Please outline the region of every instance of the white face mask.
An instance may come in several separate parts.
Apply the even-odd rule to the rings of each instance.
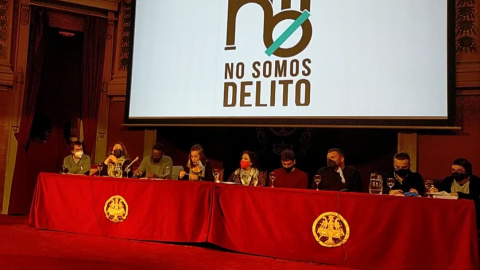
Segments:
[[[74,153],[75,157],[80,158],[83,156],[83,151],[79,151]]]

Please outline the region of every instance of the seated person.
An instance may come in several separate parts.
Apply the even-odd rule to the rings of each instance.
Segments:
[[[205,156],[204,151],[202,146],[196,143],[191,149],[188,162],[186,166],[189,172],[183,171],[179,172],[179,179],[185,180],[189,180],[193,181],[200,180],[213,181],[214,179],[212,168],[210,163]]]
[[[465,158],[459,158],[454,160],[451,166],[451,175],[444,178],[437,186],[430,189],[430,192],[446,191],[451,195],[463,199],[469,199],[474,201],[476,210],[477,228],[480,228],[480,197],[480,178],[473,174],[472,167],[471,163]]]
[[[387,192],[391,195],[399,195],[405,192],[412,192],[417,194],[423,196],[425,192],[425,188],[423,179],[421,175],[410,170],[410,157],[408,153],[404,152],[399,152],[394,155],[393,163],[394,167],[394,171],[386,175],[383,179],[383,193],[386,194]],[[387,185],[387,178],[394,178],[395,182],[391,190]]]
[[[89,175],[91,167],[91,160],[89,156],[83,153],[83,146],[82,142],[78,141],[73,141],[71,151],[72,154],[64,158],[63,165],[63,172],[73,174],[82,174]]]
[[[172,173],[172,163],[173,165],[172,159],[168,156],[164,155],[164,145],[160,143],[156,143],[152,148],[152,152],[150,156],[146,156],[142,161],[140,165],[134,174],[134,177],[137,178],[145,176],[147,179],[158,178],[162,178],[171,179]],[[165,172],[168,171],[168,173]]]
[[[122,142],[116,142],[111,149],[107,157],[104,161],[100,171],[99,172],[100,175],[106,175],[114,177],[115,170],[118,165],[122,172],[122,177],[130,177],[134,174],[130,171],[128,176],[124,169],[132,162],[129,159],[127,150],[125,146]]]
[[[233,182],[247,186],[266,186],[267,177],[266,172],[258,170],[258,163],[256,154],[250,151],[243,151],[240,163],[240,168],[236,169],[230,176],[226,182]]]
[[[281,152],[281,161],[282,167],[272,171],[275,175],[275,179],[273,183],[273,187],[295,188],[308,189],[308,177],[306,173],[300,170],[295,167],[296,161],[294,152],[290,150],[285,150]],[[272,186],[271,180],[270,178],[268,186]]]
[[[343,151],[338,148],[332,148],[327,151],[327,166],[319,169],[316,174],[319,174],[321,177],[321,181],[319,185],[319,189],[325,190],[348,191],[362,192],[362,181],[361,176],[358,170],[351,166],[345,166],[345,159]],[[316,185],[313,181],[311,188],[316,190]]]

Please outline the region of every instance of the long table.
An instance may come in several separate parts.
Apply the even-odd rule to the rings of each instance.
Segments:
[[[207,242],[235,251],[279,258],[322,263],[364,269],[480,269],[474,203],[467,200],[447,200],[427,198],[397,197],[384,195],[259,187],[249,187],[208,182],[134,180],[41,173],[38,178],[30,215],[30,223],[37,228],[132,239],[180,242]],[[337,247],[324,247],[313,235],[319,229],[318,217],[328,212],[336,213],[342,216],[349,228],[349,236],[345,243]],[[105,205],[109,198],[118,194],[128,203],[129,213],[123,222],[114,223],[105,216]]]
[[[36,228],[112,237],[143,240],[155,240],[177,242],[205,242],[208,234],[208,225],[211,208],[212,192],[211,184],[199,182],[139,180],[91,176],[66,175],[45,173],[39,173],[30,213],[30,221]],[[118,195],[122,196],[128,206],[128,214],[123,222],[114,223],[106,217],[105,206],[110,198]]]

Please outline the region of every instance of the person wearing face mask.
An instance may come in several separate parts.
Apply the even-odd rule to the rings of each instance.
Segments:
[[[63,163],[64,173],[77,174],[82,174],[89,175],[91,167],[91,160],[89,156],[83,153],[83,144],[79,141],[73,141],[71,151],[72,155],[65,157]]]
[[[295,167],[296,163],[295,153],[291,150],[283,150],[280,155],[282,167],[271,171],[275,174],[275,179],[273,182],[273,187],[294,188],[307,189],[308,185],[308,177],[306,173],[299,169]],[[272,186],[271,179],[268,179],[268,186]]]
[[[471,199],[475,201],[477,205],[480,194],[480,179],[477,175],[473,175],[471,162],[464,158],[459,158],[454,160],[451,166],[451,175],[446,177],[438,186],[431,189],[432,192],[445,191],[458,198]]]
[[[123,173],[123,177],[129,177],[133,176],[131,171],[128,176],[125,171],[125,167],[129,165],[131,162],[129,158],[127,150],[125,146],[122,142],[116,142],[113,146],[111,151],[109,151],[108,155],[104,161],[102,168],[99,175],[114,177],[114,173],[116,166],[120,166]]]
[[[338,148],[332,148],[327,151],[327,166],[319,169],[316,174],[321,175],[321,181],[318,186],[321,190],[349,191],[362,192],[362,181],[361,176],[358,170],[354,167],[345,165],[345,158],[344,154],[342,150]],[[316,183],[312,181],[311,189],[316,189]]]
[[[206,157],[204,153],[203,147],[199,144],[195,144],[191,149],[188,161],[186,167],[188,168],[189,174],[185,171],[181,171],[179,174],[179,179],[183,180],[198,181],[196,180],[213,181],[214,179],[213,171],[211,164]]]
[[[463,158],[458,158],[453,161],[451,168],[451,175],[444,178],[437,186],[430,189],[431,193],[432,192],[444,191],[450,193],[450,195],[455,196],[461,199],[469,199],[474,201],[476,212],[477,224],[477,228],[480,229],[480,177],[473,175],[472,165],[467,159]]]
[[[156,143],[152,148],[152,153],[150,156],[146,156],[142,161],[140,165],[134,174],[134,178],[139,178],[144,176],[148,179],[160,178],[167,179],[171,179],[172,173],[172,163],[173,165],[172,159],[168,156],[164,155],[164,145],[160,143]],[[168,175],[167,172],[166,168],[168,168]]]
[[[247,186],[266,186],[267,176],[265,171],[260,171],[258,168],[258,161],[257,157],[255,153],[250,151],[243,151],[240,163],[240,168],[236,169],[230,176],[226,182],[233,182]]]
[[[393,164],[394,170],[390,173],[383,177],[383,193],[393,195],[402,195],[406,192],[415,193],[418,195],[423,196],[425,192],[424,180],[420,174],[410,170],[410,157],[408,153],[404,152],[400,152],[395,154],[393,160]],[[395,182],[391,190],[387,185],[387,178],[394,178]]]

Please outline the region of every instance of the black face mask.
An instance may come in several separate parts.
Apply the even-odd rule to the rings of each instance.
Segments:
[[[290,167],[283,167],[284,170],[288,173],[290,173],[293,169],[295,167],[292,166]]]
[[[112,151],[114,152],[113,155],[117,158],[121,158],[119,157],[123,156],[123,151],[119,149]]]
[[[401,177],[405,177],[406,175],[410,173],[410,170],[408,169],[395,169],[395,173],[399,176]]]
[[[327,162],[328,167],[332,168],[336,168],[337,166],[336,162],[334,160],[328,159]]]
[[[454,172],[453,174],[452,172],[452,177],[458,182],[463,180],[467,177],[466,173],[460,173]]]

